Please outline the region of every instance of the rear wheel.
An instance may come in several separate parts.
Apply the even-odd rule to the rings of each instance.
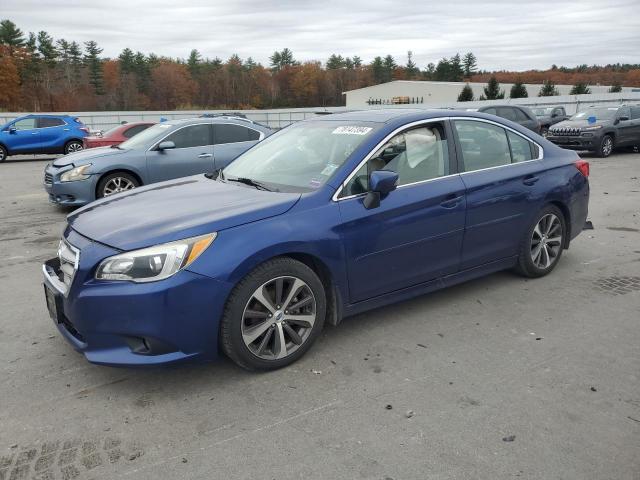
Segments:
[[[561,211],[553,205],[549,205],[540,211],[521,241],[518,263],[516,269],[522,275],[533,278],[543,276],[551,272],[558,263],[563,251],[566,232],[565,218]]]
[[[240,282],[234,289],[228,300],[222,319],[220,332],[222,348],[226,355],[241,367],[250,370],[271,370],[283,367],[297,360],[310,348],[322,329],[326,311],[326,298],[324,288],[318,276],[308,267],[302,263],[290,258],[276,258],[258,267]]]
[[[613,152],[614,144],[613,137],[608,134],[603,136],[599,147],[597,151],[598,157],[605,158],[609,156]]]
[[[8,152],[4,146],[0,145],[0,162],[4,162],[8,156]]]
[[[78,151],[83,150],[83,143],[77,140],[71,140],[65,144],[64,153],[67,154],[73,153]]]
[[[104,176],[100,181],[98,185],[96,194],[97,198],[102,198],[117,193],[133,189],[140,185],[139,181],[132,175],[124,172],[117,172]]]

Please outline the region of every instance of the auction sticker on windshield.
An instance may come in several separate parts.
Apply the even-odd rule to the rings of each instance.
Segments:
[[[365,135],[373,129],[371,127],[355,126],[340,126],[333,130],[331,134],[342,135]]]

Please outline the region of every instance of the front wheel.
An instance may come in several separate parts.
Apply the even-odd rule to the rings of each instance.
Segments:
[[[516,269],[522,275],[533,278],[544,276],[553,270],[561,257],[565,242],[566,228],[564,215],[557,207],[550,205],[540,211],[533,223],[525,233],[524,237],[521,241],[518,263]]]
[[[139,181],[132,175],[124,172],[116,172],[103,177],[100,181],[97,188],[96,197],[101,198],[117,193],[133,189],[140,185]]]
[[[8,152],[4,146],[0,145],[0,162],[4,162],[8,156]]]
[[[220,327],[221,345],[225,354],[238,365],[248,370],[273,370],[291,364],[306,353],[318,336],[324,324],[326,309],[326,296],[322,283],[313,270],[297,260],[282,257],[271,260],[258,267],[244,278],[233,290],[226,305]]]
[[[65,155],[68,154],[83,150],[83,143],[77,140],[73,140],[66,143],[64,150]]]
[[[612,136],[607,134],[603,136],[599,147],[596,153],[600,158],[604,158],[608,157],[612,153],[614,146],[614,142]]]

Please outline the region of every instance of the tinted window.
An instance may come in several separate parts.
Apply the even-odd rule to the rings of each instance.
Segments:
[[[621,108],[620,108],[617,114],[617,117],[624,117],[631,118],[630,115],[631,115],[629,107],[623,107]]]
[[[123,134],[124,137],[129,138],[130,138],[146,129],[150,127],[152,125],[138,125],[130,128],[126,130]]]
[[[631,118],[634,119],[640,119],[640,106],[635,106],[631,107]]]
[[[35,128],[36,120],[35,118],[29,118],[27,119],[20,120],[11,125],[17,130],[28,130],[33,129]]]
[[[215,143],[218,144],[234,143],[241,142],[258,140],[260,135],[257,131],[239,125],[231,124],[214,124],[215,139]]]
[[[516,121],[520,122],[525,121],[531,120],[530,119],[522,110],[515,108],[514,107],[513,111],[515,115]]]
[[[487,110],[483,110],[483,113],[491,114],[493,115],[497,115],[496,109],[492,107],[490,108],[485,109]]]
[[[368,191],[368,177],[374,170],[390,170],[399,174],[398,185],[404,185],[440,177],[449,174],[449,157],[447,143],[442,126],[438,124],[412,129],[395,136],[379,149],[348,183],[341,196],[355,195]]]
[[[509,146],[507,139],[506,132],[503,128],[483,122],[458,120],[454,122],[455,127],[461,147],[464,166],[464,171],[472,171],[511,163],[511,158]]]
[[[62,119],[56,118],[52,118],[42,117],[37,119],[37,124],[38,128],[45,128],[66,125],[66,124]]]
[[[515,111],[515,109],[511,108],[503,107],[498,109],[498,115],[501,117],[511,120],[515,122],[517,121],[517,117]]]
[[[511,148],[512,160],[513,163],[520,162],[533,159],[533,154],[530,142],[521,136],[514,133],[510,131],[507,131],[507,134]]]
[[[162,141],[171,141],[175,143],[176,148],[186,148],[209,145],[212,145],[211,136],[211,125],[207,124],[198,124],[200,125],[195,125],[184,127],[171,134],[165,139]]]
[[[557,116],[561,116],[564,115],[564,110],[559,108],[557,108],[553,110],[553,114]]]

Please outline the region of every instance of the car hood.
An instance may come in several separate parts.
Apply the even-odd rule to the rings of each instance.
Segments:
[[[69,225],[80,234],[90,239],[121,250],[135,249],[218,231],[282,214],[289,210],[299,199],[302,194],[270,192],[233,184],[227,184],[198,175],[150,185],[98,200],[68,215]]]
[[[87,149],[63,156],[63,157],[54,160],[53,165],[56,167],[60,167],[67,166],[71,164],[80,165],[91,162],[92,160],[103,157],[111,157],[124,154],[128,150],[123,150],[107,147]]]
[[[589,123],[589,121],[585,119],[585,120],[579,119],[581,120],[565,120],[557,123],[551,127],[552,129],[569,128],[580,128],[596,126],[603,126],[607,123],[603,121],[597,121],[594,123]]]

